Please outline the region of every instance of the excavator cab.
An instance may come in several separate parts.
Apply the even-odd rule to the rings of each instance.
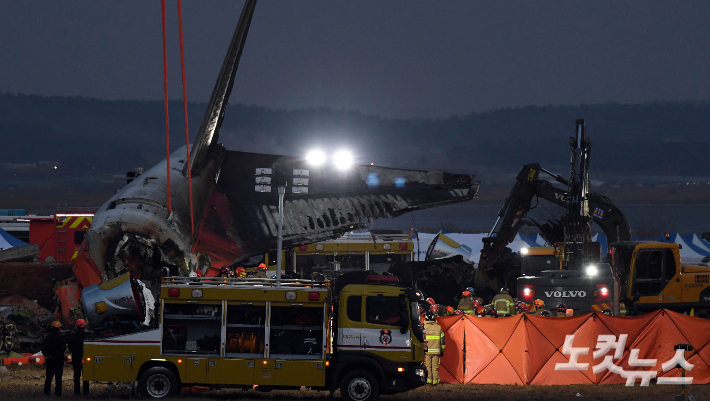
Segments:
[[[541,276],[542,271],[562,269],[561,246],[553,246],[549,247],[543,247],[521,248],[521,259],[520,263],[521,267],[521,276]]]

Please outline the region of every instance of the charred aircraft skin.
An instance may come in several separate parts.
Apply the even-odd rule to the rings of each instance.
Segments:
[[[189,182],[179,171],[186,160],[186,147],[171,154],[171,191],[172,213],[167,212],[167,177],[165,160],[148,170],[113,196],[96,211],[91,228],[85,233],[92,259],[107,278],[113,278],[128,269],[130,264],[141,264],[149,277],[160,277],[162,266],[175,266],[181,268],[187,268],[191,261],[189,252],[192,244],[192,232],[190,219]],[[224,156],[224,147],[213,147],[210,157],[199,172],[192,177],[193,205],[195,224],[199,225],[204,207],[215,184],[217,175]]]
[[[254,10],[256,0],[247,0],[244,6],[200,128],[189,156],[185,147],[170,155],[170,184],[172,211],[167,208],[168,194],[167,159],[150,169],[117,193],[97,211],[86,237],[91,258],[105,281],[130,270],[147,282],[155,281],[167,266],[173,275],[195,266],[204,253],[220,265],[227,265],[276,248],[278,204],[276,186],[292,185],[293,169],[309,169],[309,193],[297,194],[288,189],[284,204],[284,248],[336,237],[347,230],[363,226],[366,219],[400,215],[409,211],[475,199],[479,184],[472,175],[444,173],[440,171],[415,171],[357,165],[342,173],[331,167],[309,168],[303,158],[229,151],[217,143],[220,129]],[[255,193],[255,168],[272,168],[273,190],[268,193]],[[191,226],[189,185],[192,181],[194,233]]]

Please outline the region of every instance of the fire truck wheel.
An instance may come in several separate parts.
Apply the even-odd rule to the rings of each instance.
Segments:
[[[363,370],[357,370],[345,375],[341,384],[341,395],[344,400],[351,401],[369,401],[377,399],[379,394],[379,386],[373,375]]]
[[[149,369],[144,372],[139,381],[140,392],[144,396],[155,398],[163,398],[173,396],[177,394],[179,384],[174,374],[167,368],[158,366]]]

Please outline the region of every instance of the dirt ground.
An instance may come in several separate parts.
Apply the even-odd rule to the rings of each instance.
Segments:
[[[654,385],[647,387],[628,387],[618,385],[524,386],[476,385],[455,385],[443,384],[436,387],[424,387],[397,395],[380,397],[384,401],[436,401],[440,400],[473,401],[530,401],[553,400],[557,401],[572,400],[578,401],[627,400],[673,400],[675,395],[680,394],[680,386]],[[49,399],[42,394],[44,379],[44,366],[27,365],[25,366],[8,366],[8,374],[0,374],[0,401],[24,401]],[[269,393],[261,393],[253,390],[247,391],[226,389],[201,392],[191,392],[184,391],[177,398],[181,400],[193,400],[198,401],[238,399],[245,400],[285,400],[283,399],[322,401],[328,400],[328,392],[304,391],[276,391]],[[122,393],[109,392],[106,384],[92,383],[89,398],[109,401],[130,398],[130,389]],[[63,398],[79,399],[73,395],[72,371],[68,364],[63,377]],[[710,386],[706,385],[689,386],[687,394],[691,394],[698,400],[710,399]],[[337,391],[336,400],[340,399]]]

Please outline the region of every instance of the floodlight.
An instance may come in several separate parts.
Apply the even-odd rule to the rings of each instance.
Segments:
[[[324,163],[326,158],[324,153],[322,151],[318,150],[313,150],[306,155],[306,159],[310,164],[315,165],[320,165]]]
[[[353,165],[353,159],[352,154],[346,151],[339,151],[334,154],[333,158],[333,162],[337,168],[342,169],[347,169]]]

